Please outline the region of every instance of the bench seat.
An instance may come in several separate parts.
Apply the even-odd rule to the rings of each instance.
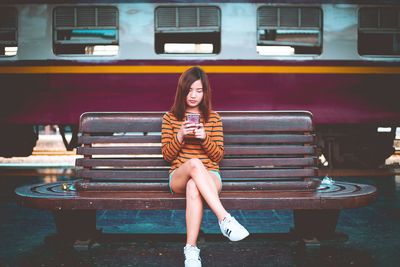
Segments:
[[[98,210],[138,210],[151,209],[156,210],[185,209],[185,195],[171,194],[166,183],[159,183],[154,186],[145,190],[140,189],[142,184],[138,184],[139,188],[128,190],[118,188],[125,185],[120,183],[115,183],[116,190],[112,190],[112,185],[107,184],[108,190],[90,191],[66,191],[62,189],[63,182],[47,184],[29,185],[18,188],[19,203],[27,207],[55,210],[91,209]],[[330,185],[323,185],[317,190],[310,190],[280,189],[270,190],[256,189],[252,186],[245,188],[240,187],[236,189],[234,183],[224,182],[222,192],[220,196],[222,202],[227,209],[257,210],[274,209],[331,209],[354,208],[369,205],[376,197],[376,188],[369,185],[355,184],[340,182]],[[74,183],[69,182],[69,187]]]

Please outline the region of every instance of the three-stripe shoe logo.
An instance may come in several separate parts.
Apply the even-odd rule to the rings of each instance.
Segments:
[[[225,234],[229,237],[232,231],[233,230],[227,229],[225,230]]]

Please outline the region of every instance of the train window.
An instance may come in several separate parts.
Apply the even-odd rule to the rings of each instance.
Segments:
[[[0,56],[16,56],[18,48],[17,39],[17,11],[15,8],[7,7],[1,7],[0,12]]]
[[[280,56],[285,55],[308,54],[321,54],[322,48],[322,14],[321,9],[314,7],[290,7],[262,6],[257,11],[257,52],[261,55],[275,55]]]
[[[220,26],[220,11],[218,7],[210,6],[189,6],[191,7],[182,6],[176,7],[166,6],[156,8],[155,13],[155,50],[157,54],[216,54],[220,52],[221,27]]]
[[[358,51],[360,55],[400,55],[400,8],[396,7],[375,8],[370,7],[366,8],[361,8],[359,11],[358,46]]]
[[[94,7],[78,6],[80,7],[58,7],[54,9],[53,24],[53,50],[56,55],[103,55],[108,56],[117,55],[119,47],[118,42],[118,9],[110,6]]]

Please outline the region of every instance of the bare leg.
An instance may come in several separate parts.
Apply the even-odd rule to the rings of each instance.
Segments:
[[[186,243],[196,247],[196,245],[203,215],[203,200],[199,191],[194,181],[191,179],[187,182],[186,189],[186,219],[187,237],[187,241]]]
[[[186,187],[189,180],[192,179],[201,195],[207,203],[210,208],[215,214],[220,222],[228,213],[223,206],[219,198],[218,193],[221,189],[221,185],[218,178],[214,175],[209,173],[202,163],[199,159],[190,159],[190,160],[181,165],[174,173],[171,182],[171,187],[174,192],[179,193],[183,193],[186,191]]]

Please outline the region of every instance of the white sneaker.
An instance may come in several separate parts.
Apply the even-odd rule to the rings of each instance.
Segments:
[[[196,247],[190,245],[186,245],[184,248],[185,262],[185,267],[201,267],[201,259],[199,253],[200,255],[200,249],[199,249]]]
[[[240,223],[236,221],[236,219],[229,214],[219,223],[222,234],[228,238],[232,241],[239,241],[245,238],[249,235],[249,233]]]

